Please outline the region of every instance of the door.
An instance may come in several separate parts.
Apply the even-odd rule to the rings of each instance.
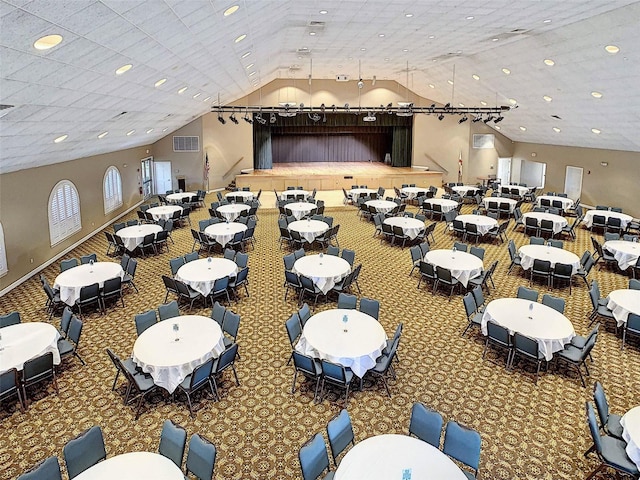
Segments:
[[[501,184],[506,185],[510,184],[511,180],[511,158],[498,158],[498,166],[497,177],[500,181]]]
[[[152,178],[153,180],[152,171],[153,157],[148,157],[141,160],[141,174],[140,179],[141,183],[140,187],[141,187],[144,200],[148,199],[152,194]]]
[[[581,195],[581,191],[583,175],[583,168],[579,167],[567,166],[566,171],[564,191],[570,199],[577,200]]]
[[[165,194],[165,192],[169,190],[173,190],[171,172],[171,162],[160,161],[154,162],[155,178],[155,194]]]

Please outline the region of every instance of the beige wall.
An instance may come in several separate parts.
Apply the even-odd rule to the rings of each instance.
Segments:
[[[489,127],[482,122],[470,123],[470,130],[468,138],[469,158],[468,164],[465,164],[468,175],[466,178],[469,183],[478,183],[478,177],[486,177],[489,175],[496,175],[498,167],[498,157],[507,158],[512,157],[515,145],[512,141],[494,129]],[[473,134],[491,134],[495,135],[495,141],[494,148],[490,149],[473,149]]]
[[[138,188],[138,179],[141,159],[147,156],[146,152],[149,147],[139,147],[120,151],[46,166],[13,172],[0,175],[0,220],[3,225],[9,272],[0,279],[0,291],[41,265],[45,263],[70,246],[141,200]],[[48,227],[48,202],[52,188],[60,181],[65,179],[73,182],[79,193],[81,211],[82,229],[61,243],[51,247]],[[103,191],[104,174],[109,166],[116,166],[120,172],[123,185],[123,207],[106,215],[104,214]]]
[[[566,166],[584,167],[581,203],[593,206],[597,204],[622,207],[623,211],[637,218],[640,217],[640,204],[637,199],[640,188],[640,153],[575,147],[569,147],[516,142],[513,155],[514,161],[527,160],[547,163],[545,191],[563,191],[565,178]],[[600,162],[609,162],[607,167],[600,166]],[[532,153],[537,154],[533,158]]]

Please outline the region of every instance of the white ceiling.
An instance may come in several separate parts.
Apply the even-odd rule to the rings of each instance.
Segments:
[[[516,141],[640,151],[640,2],[595,0],[418,0],[0,0],[0,103],[16,107],[0,111],[0,172],[8,172],[152,143],[211,109],[219,94],[224,105],[279,77],[307,78],[312,57],[314,78],[334,78],[337,73],[357,78],[360,60],[363,78],[393,79],[404,85],[409,64],[409,88],[424,97],[443,103],[451,102],[453,71],[455,67],[454,105],[480,106],[480,102],[507,104],[510,98],[516,99],[519,107],[505,115],[500,131]],[[62,34],[64,42],[48,51],[34,49],[34,40],[48,34]],[[130,62],[134,68],[117,77],[115,69]],[[608,54],[603,47],[614,44],[621,48],[617,55]],[[222,13],[234,3],[241,8],[227,18]],[[311,55],[298,55],[296,48],[310,48]],[[325,22],[324,28],[309,27],[311,21]],[[59,144],[52,141],[65,133],[69,137]],[[542,62],[548,57],[556,62],[551,68]],[[157,89],[154,85],[161,77],[168,80]],[[591,91],[602,92],[602,99],[592,98]],[[240,34],[248,35],[242,42],[233,43]],[[110,132],[104,139],[96,138],[103,131]],[[289,71],[291,65],[299,65],[301,70]],[[176,92],[186,85],[183,95]]]

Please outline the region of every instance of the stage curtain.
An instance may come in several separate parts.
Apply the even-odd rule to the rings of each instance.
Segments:
[[[253,164],[255,169],[271,169],[273,163],[271,130],[269,127],[261,125],[254,121],[253,128],[254,154]]]
[[[404,126],[393,127],[393,138],[391,155],[392,167],[410,167],[411,165],[412,141],[411,128]]]

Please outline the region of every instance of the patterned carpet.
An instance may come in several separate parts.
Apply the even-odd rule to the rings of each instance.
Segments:
[[[331,396],[318,406],[311,403],[312,392],[305,388],[290,394],[293,369],[286,364],[291,351],[283,323],[296,308],[295,300],[283,301],[283,254],[278,245],[277,213],[272,202],[263,202],[256,231],[257,245],[249,254],[250,295],[231,305],[242,317],[238,340],[242,359],[236,363],[241,384],[238,388],[227,373],[219,402],[197,395],[197,417],[191,420],[185,398],[154,395],[145,405],[140,419],[135,421],[132,407],[122,405],[123,382],[115,392],[110,391],[115,371],[104,350],[107,346],[123,357],[131,353],[136,336],[133,315],[159,306],[165,293],[160,274],[170,274],[169,259],[191,251],[192,239],[188,227],[176,230],[170,252],[140,260],[135,281],[141,293],[130,292],[125,295],[126,307],[111,307],[105,316],[95,312],[86,318],[79,349],[87,364],[84,368],[75,358],[64,361],[58,377],[60,395],[56,395],[51,385],[30,391],[32,402],[25,414],[10,402],[0,406],[0,479],[14,478],[47,456],[58,455],[62,464],[62,448],[68,440],[94,424],[103,428],[108,456],[139,450],[157,451],[162,422],[168,418],[185,427],[189,435],[199,432],[215,442],[218,452],[215,471],[216,479],[288,479],[301,477],[297,456],[299,447],[316,432],[324,432],[327,421],[341,409]],[[373,225],[358,218],[354,206],[328,208],[327,213],[340,225],[339,246],[356,250],[356,263],[364,264],[359,282],[364,296],[381,300],[380,322],[390,336],[399,322],[405,322],[396,381],[389,382],[393,397],[388,399],[382,385],[365,384],[365,391],[353,393],[348,404],[357,440],[384,433],[407,433],[412,402],[420,401],[440,412],[446,420],[454,419],[479,431],[482,436],[480,479],[582,479],[599,464],[593,455],[588,460],[581,455],[590,445],[583,401],[590,399],[594,380],[603,382],[613,412],[621,414],[640,403],[640,349],[636,341],[621,352],[621,341],[610,327],[602,331],[595,348],[588,387],[583,389],[574,374],[552,368],[534,385],[532,374],[519,366],[512,371],[481,357],[484,343],[476,333],[460,337],[466,322],[460,294],[449,302],[444,295],[431,295],[426,288],[416,289],[418,276],[408,277],[411,264],[409,249],[389,246],[372,237]],[[36,277],[0,299],[0,313],[19,310],[24,321],[47,321],[43,308],[45,296]],[[509,260],[506,245],[482,244],[486,248],[485,265],[499,259],[490,299],[515,295],[518,286],[527,282],[518,270],[506,276]],[[568,287],[552,292],[567,299],[566,313],[579,334],[587,334],[591,308],[585,284],[576,282],[570,299]],[[599,280],[602,294],[627,285],[626,275],[594,269],[589,278]],[[102,232],[73,251],[68,257],[97,252],[100,260],[105,261],[106,241]],[[589,232],[579,229],[577,242],[565,242],[565,247],[579,255],[590,246]],[[440,223],[436,231],[436,248],[451,248],[453,240]],[[57,263],[44,271],[52,285],[59,270]],[[518,246],[529,241],[523,234],[508,232]],[[192,224],[207,216],[206,208],[192,214]],[[207,315],[211,311],[197,305],[192,312]],[[318,305],[316,311],[336,307],[334,302]],[[465,206],[462,213],[470,213],[471,207]]]

